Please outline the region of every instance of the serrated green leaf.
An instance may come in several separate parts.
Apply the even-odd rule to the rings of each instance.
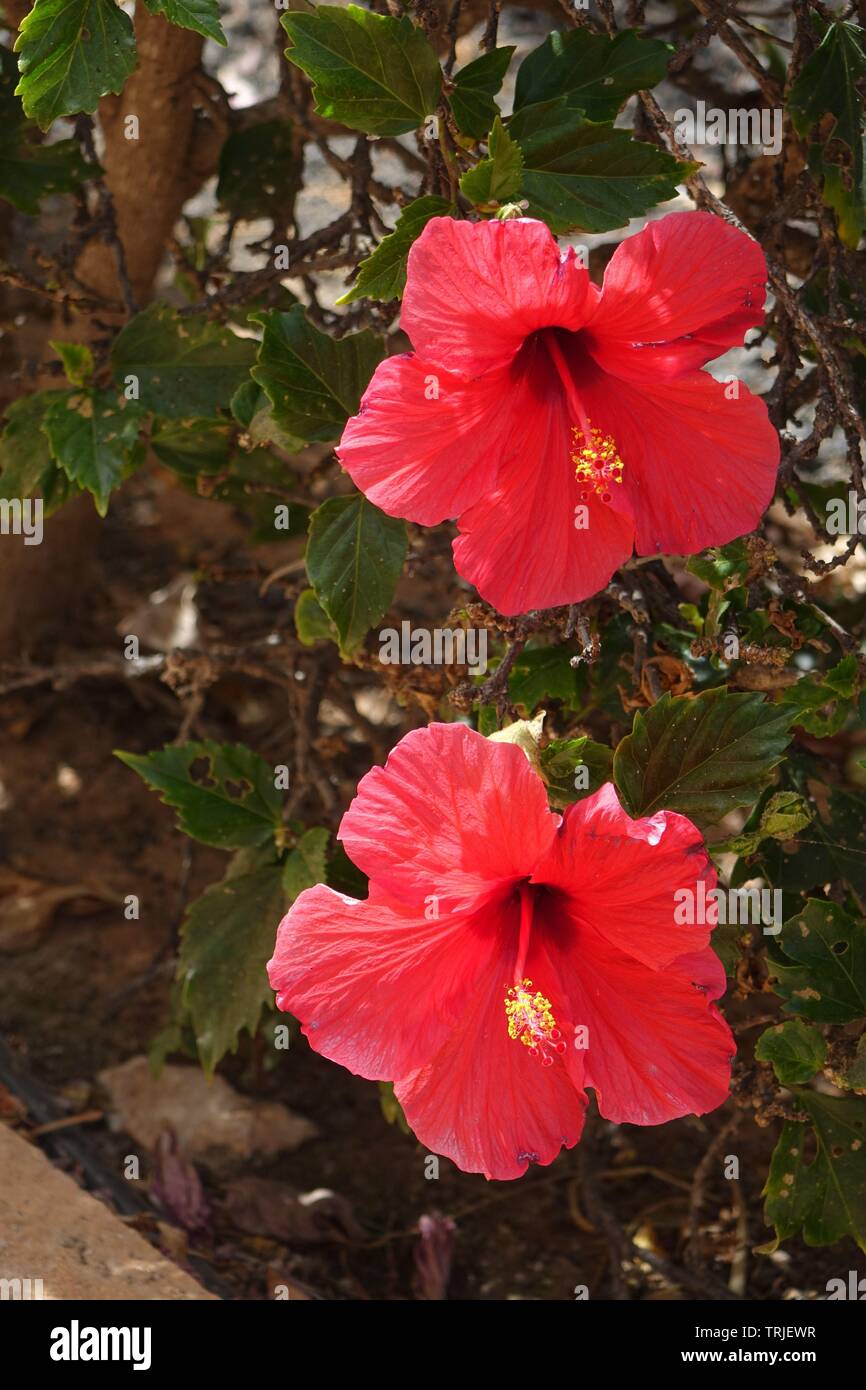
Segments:
[[[42,499],[45,515],[49,515],[66,501],[71,491],[77,490],[53,458],[47,436],[43,430],[44,417],[49,407],[65,397],[66,393],[57,391],[41,391],[15,401],[6,410],[6,425],[0,437],[0,499],[37,497]]]
[[[251,376],[264,389],[272,405],[277,426],[308,442],[330,442],[339,436],[348,417],[357,413],[361,397],[376,367],[384,355],[384,342],[368,330],[336,340],[321,332],[307,320],[302,306],[296,306],[287,312],[272,311],[252,315],[250,319],[261,324],[264,331],[261,347]]]
[[[633,817],[649,816],[662,808],[681,812],[700,826],[716,824],[734,807],[754,805],[790,740],[791,712],[766,703],[758,693],[730,693],[723,687],[716,687],[693,697],[665,695],[645,712],[637,711],[632,732],[619,743],[614,756],[614,779],[625,807]]]
[[[832,885],[840,881],[846,883],[859,899],[862,909],[866,910],[866,792],[853,793],[837,788],[831,793],[827,819],[819,813],[810,824],[807,834],[798,836],[796,847],[790,850],[770,843],[762,846],[755,870],[764,873],[770,882],[794,892],[805,892]]]
[[[313,646],[317,640],[331,640],[335,642],[339,640],[337,630],[321,606],[313,589],[304,589],[298,597],[295,604],[294,615],[295,626],[300,641],[306,646]]]
[[[510,137],[497,115],[488,139],[488,157],[480,161],[475,167],[463,174],[460,180],[460,190],[467,199],[477,206],[503,202],[516,196],[520,190],[523,170],[523,156],[519,145]]]
[[[771,1160],[765,1191],[765,1221],[776,1228],[776,1241],[763,1249],[769,1254],[785,1239],[802,1231],[807,1246],[830,1245],[848,1234],[866,1252],[866,1102],[857,1098],[825,1096],[816,1092],[797,1092],[796,1104],[808,1113],[818,1149],[811,1163],[806,1162],[807,1124],[790,1121],[786,1122]]]
[[[336,303],[343,304],[365,297],[380,301],[387,301],[401,297],[406,283],[408,256],[412,246],[429,221],[435,216],[447,216],[454,211],[448,200],[437,195],[425,195],[408,204],[402,211],[393,232],[384,237],[373,253],[360,263],[357,277],[352,286]]]
[[[376,14],[351,4],[344,8],[320,5],[311,13],[291,13],[280,17],[292,43],[285,55],[312,78],[316,110],[322,115],[367,134],[395,136],[415,130],[436,110],[440,97],[442,74],[437,55],[421,30],[408,19]]]
[[[42,425],[54,458],[71,481],[92,494],[98,512],[102,517],[106,514],[111,493],[142,461],[141,451],[136,447],[145,415],[139,406],[120,397],[113,389],[66,392],[46,409]]]
[[[770,948],[769,975],[788,1012],[813,1021],[843,1024],[866,1016],[866,923],[853,919],[838,904],[811,898],[803,910],[785,922]]]
[[[742,539],[738,539],[723,547],[710,549],[701,554],[689,557],[686,564],[687,570],[698,577],[712,589],[722,593],[741,584],[749,572],[752,562],[746,542]]]
[[[61,360],[68,380],[75,386],[83,388],[87,386],[94,372],[94,359],[92,351],[86,344],[51,340],[50,345],[57,353]]]
[[[21,23],[15,45],[21,76],[16,92],[21,96],[24,112],[45,130],[58,116],[94,112],[102,95],[119,92],[138,61],[131,19],[113,0],[35,0],[34,7]]]
[[[461,133],[477,140],[484,138],[498,115],[497,105],[494,99],[500,89],[515,49],[514,45],[494,49],[482,55],[459,70],[454,77],[454,87],[448,99],[456,125]]]
[[[142,756],[118,750],[116,756],[139,775],[151,789],[159,791],[162,802],[178,810],[178,828],[201,842],[222,849],[243,849],[266,846],[281,827],[282,794],[275,786],[274,769],[257,754],[241,744],[221,744],[208,740],[178,745],[170,745]]]
[[[348,654],[361,643],[370,627],[382,617],[392,600],[405,558],[408,542],[405,523],[378,510],[360,493],[325,501],[312,515],[306,556],[307,572],[320,604],[337,629],[341,650]]]
[[[629,130],[587,121],[561,98],[521,108],[510,120],[507,129],[523,150],[524,166],[521,195],[529,204],[529,215],[542,219],[557,234],[580,228],[592,234],[620,227],[677,194],[677,185],[699,166],[678,160],[657,146],[632,140]]]
[[[236,217],[245,220],[275,216],[281,207],[289,205],[299,183],[299,172],[295,155],[292,123],[285,120],[276,120],[257,124],[231,134],[221,150],[216,197],[219,203]]]
[[[809,825],[814,817],[815,812],[799,794],[787,790],[773,795],[762,810],[759,824],[753,829],[747,830],[723,843],[713,845],[714,853],[734,853],[740,855],[750,855],[755,853],[759,845],[768,839],[787,841],[793,839],[799,831]]]
[[[592,740],[586,735],[578,738],[554,740],[541,751],[539,771],[547,786],[549,798],[553,806],[560,808],[578,801],[599,789],[612,775],[612,752],[608,747]]]
[[[330,834],[326,828],[315,827],[305,831],[297,843],[289,852],[283,865],[282,884],[287,899],[292,902],[306,889],[325,881],[326,877],[326,855]]]
[[[221,26],[218,0],[143,0],[151,14],[161,14],[174,25],[192,30],[226,47],[227,41]]]
[[[220,409],[228,409],[232,396],[246,378],[255,360],[256,345],[252,340],[241,338],[219,325],[194,316],[183,316],[167,305],[155,303],[136,315],[120,332],[114,342],[111,355],[114,379],[121,386],[129,376],[137,379],[140,405],[156,414],[178,419],[218,416]]]
[[[809,147],[809,164],[812,172],[824,177],[823,201],[837,213],[841,240],[855,249],[866,226],[866,121],[862,91],[866,73],[866,30],[852,23],[836,21],[828,25],[818,48],[807,61],[788,92],[787,103],[795,128],[804,136],[825,117],[833,117],[832,129],[822,129],[820,142]]]
[[[590,120],[611,121],[628,98],[639,90],[652,88],[664,79],[674,48],[658,40],[643,38],[633,30],[623,30],[613,38],[582,28],[564,32],[554,31],[524,59],[518,70],[515,93],[515,109],[565,96],[573,108],[581,108]]]
[[[756,1042],[755,1055],[758,1060],[772,1063],[776,1077],[785,1086],[801,1084],[811,1079],[823,1066],[827,1050],[826,1041],[819,1031],[797,1019],[791,1019],[767,1029]]]
[[[273,951],[276,929],[285,905],[281,866],[274,863],[247,874],[230,874],[209,889],[189,907],[181,931],[178,978],[182,986],[182,1001],[194,1029],[199,1058],[204,1069],[211,1074],[224,1054],[236,1050],[238,1038],[244,1028],[254,1035],[265,1003],[272,997],[265,966]]]

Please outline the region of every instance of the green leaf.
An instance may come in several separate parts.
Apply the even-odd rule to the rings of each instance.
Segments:
[[[560,808],[580,800],[594,792],[612,777],[612,752],[608,747],[592,740],[586,735],[578,738],[554,740],[541,750],[539,771],[548,788],[548,794],[552,805]]]
[[[421,30],[405,17],[399,19],[373,13],[352,4],[344,8],[320,5],[311,13],[292,13],[280,17],[292,43],[285,55],[312,78],[317,113],[368,134],[394,136],[416,130],[439,105],[442,75],[437,55]]]
[[[142,461],[141,451],[136,447],[145,414],[139,406],[120,397],[114,389],[66,392],[48,407],[42,423],[54,457],[71,481],[92,494],[98,512],[102,517],[107,513],[110,494]]]
[[[274,769],[257,754],[241,744],[220,744],[209,740],[165,747],[142,756],[117,750],[116,756],[140,775],[150,788],[159,792],[163,803],[178,810],[178,826],[186,834],[206,844],[223,849],[253,848],[267,845],[281,828],[282,795],[275,785]]]
[[[770,948],[769,975],[788,1012],[817,1022],[846,1023],[866,1016],[866,923],[852,919],[838,904],[810,898],[802,912],[787,920]]]
[[[140,404],[157,415],[184,419],[216,416],[221,408],[227,408],[234,393],[246,377],[255,359],[256,345],[252,340],[241,338],[219,325],[194,316],[183,316],[167,305],[156,303],[139,313],[121,330],[114,343],[111,356],[114,378],[122,386],[128,376],[137,379]]]
[[[819,738],[832,736],[840,730],[852,712],[851,701],[859,692],[861,680],[856,656],[849,654],[823,676],[813,675],[802,678],[783,692],[782,703],[794,709],[793,722]]]
[[[797,1092],[797,1106],[808,1113],[818,1150],[811,1163],[806,1163],[806,1123],[786,1122],[772,1158],[764,1193],[766,1200],[764,1212],[766,1222],[776,1228],[776,1240],[761,1251],[772,1254],[781,1241],[801,1231],[807,1246],[830,1245],[848,1234],[866,1252],[866,1102],[856,1098],[827,1096],[816,1092]]]
[[[847,245],[855,249],[866,226],[866,125],[862,88],[866,73],[866,30],[851,23],[836,21],[828,25],[820,45],[806,62],[788,94],[787,105],[797,132],[804,136],[821,121],[820,142],[812,144],[809,151],[809,164],[813,171],[824,176],[823,199],[837,214],[841,239]],[[828,129],[822,118],[832,117],[832,126]]]
[[[326,501],[312,515],[306,556],[307,572],[321,606],[337,629],[341,650],[348,654],[362,642],[369,628],[381,618],[391,603],[406,555],[408,541],[405,523],[378,510],[360,492]]]
[[[45,514],[49,515],[65,502],[72,488],[67,476],[54,459],[43,426],[46,410],[56,402],[66,398],[66,393],[57,391],[42,391],[17,400],[7,407],[5,428],[0,436],[0,499],[37,497],[42,498]]]
[[[317,640],[339,641],[337,630],[321,606],[313,589],[304,589],[295,602],[294,617],[296,630],[300,641],[306,646],[313,646]]]
[[[272,311],[251,315],[252,321],[260,323],[265,331],[252,377],[265,391],[272,404],[276,423],[290,434],[308,442],[330,442],[340,435],[347,418],[357,412],[361,397],[375,368],[384,356],[384,341],[367,330],[337,340],[321,332],[308,321],[301,305],[286,312]]]
[[[765,845],[760,852],[758,867],[773,884],[781,885],[793,892],[806,892],[842,881],[850,887],[866,911],[866,792],[851,793],[836,787],[831,794],[826,821],[820,813],[812,820],[806,837],[799,837],[797,845],[790,851],[776,844]]]
[[[409,250],[424,228],[433,217],[450,215],[454,207],[444,198],[437,195],[426,195],[411,202],[402,210],[393,232],[384,237],[373,253],[360,263],[357,277],[352,286],[336,303],[342,304],[365,297],[381,301],[387,301],[401,297],[405,287]]]
[[[477,206],[500,203],[516,196],[520,190],[523,170],[523,157],[520,147],[510,136],[497,115],[488,139],[488,157],[480,161],[475,167],[463,174],[460,180],[460,190],[467,199]]]
[[[520,146],[525,160],[521,196],[529,202],[529,215],[543,219],[556,234],[579,228],[591,233],[614,229],[676,195],[677,185],[698,167],[695,163],[681,162],[657,146],[633,141],[628,130],[587,121],[561,98],[521,108],[511,119],[507,130]]]
[[[634,30],[624,30],[612,39],[582,28],[563,32],[554,31],[524,59],[518,70],[514,103],[515,109],[561,97],[567,97],[570,107],[582,109],[592,121],[612,121],[626,100],[637,91],[651,88],[664,79],[674,48],[658,40],[641,38]]]
[[[454,87],[449,97],[449,102],[456,125],[461,133],[476,140],[484,138],[499,114],[494,98],[500,89],[515,49],[514,45],[494,49],[474,60],[460,70],[454,77]]]
[[[297,843],[289,852],[283,866],[282,883],[283,889],[288,900],[293,901],[306,889],[326,881],[326,855],[330,834],[326,828],[316,827],[305,831]]]
[[[860,1092],[866,1092],[866,1033],[862,1033],[858,1041],[854,1058],[849,1062],[841,1073],[833,1076],[834,1082],[842,1087]]]
[[[202,1066],[210,1075],[225,1053],[236,1050],[238,1037],[244,1028],[254,1035],[265,1003],[272,997],[265,966],[273,951],[276,928],[285,908],[281,866],[274,864],[240,875],[229,873],[189,907],[181,932],[178,978],[182,984],[182,1002],[189,1013]]]
[[[792,1019],[767,1029],[756,1042],[755,1055],[758,1060],[772,1063],[777,1079],[785,1086],[801,1084],[809,1080],[823,1067],[827,1049],[825,1039],[817,1029],[804,1023],[799,1019]]]
[[[3,130],[0,151],[0,197],[13,204],[19,211],[31,214],[38,213],[40,200],[50,195],[72,191],[88,178],[93,176],[94,170],[84,159],[77,141],[67,140],[48,145],[32,143],[25,128],[7,127]]]
[[[648,711],[635,713],[633,731],[619,743],[614,756],[614,778],[624,805],[633,817],[648,816],[663,808],[681,812],[701,826],[716,824],[734,807],[754,805],[789,741],[791,712],[766,703],[758,693],[730,693],[723,687],[715,687],[692,698],[665,693]]]
[[[723,547],[710,549],[699,555],[689,557],[686,566],[687,570],[698,577],[714,591],[724,592],[743,583],[752,565],[752,561],[746,542],[742,539],[738,539]]]
[[[68,380],[75,386],[82,388],[87,386],[94,372],[94,358],[91,349],[85,344],[51,340],[50,345],[57,353],[61,360]]]
[[[557,698],[570,706],[575,706],[577,701],[577,673],[569,663],[574,653],[571,648],[560,646],[526,648],[519,654],[514,663],[509,678],[509,695],[513,702],[530,714],[538,705]]]
[[[281,208],[290,204],[299,183],[299,172],[296,161],[291,121],[275,120],[258,124],[232,134],[223,146],[220,157],[217,197],[218,202],[236,217],[245,220],[276,216]]]
[[[791,791],[782,791],[771,796],[762,811],[758,826],[722,843],[713,845],[714,853],[734,853],[740,855],[750,855],[755,853],[759,845],[768,839],[787,841],[793,839],[797,833],[811,823],[815,812],[799,794]]]
[[[21,23],[14,50],[18,53],[21,79],[16,90],[21,97],[25,113],[45,129],[59,116],[95,111],[101,97],[110,92],[119,93],[137,61],[134,33],[130,19],[113,0],[35,0],[34,7]]]
[[[221,26],[218,0],[143,0],[151,14],[161,14],[174,25],[192,30],[226,47],[227,41]]]

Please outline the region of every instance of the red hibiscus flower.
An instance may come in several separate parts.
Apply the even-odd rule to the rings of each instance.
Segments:
[[[753,529],[773,496],[780,446],[763,403],[738,382],[724,385],[699,368],[734,346],[761,321],[766,271],[763,253],[752,239],[708,213],[688,211],[653,222],[616,248],[599,291],[571,250],[563,255],[545,224],[529,219],[473,223],[440,217],[430,221],[410,252],[401,323],[416,350],[380,364],[337,449],[342,463],[360,490],[387,513],[429,526],[457,516],[460,534],[454,545],[455,567],[505,615],[575,602],[596,593],[631,553],[691,553],[727,542]]]
[[[683,816],[668,812],[633,821],[622,809],[610,783],[560,816],[550,812],[543,782],[517,746],[488,740],[463,725],[434,724],[405,736],[382,767],[366,774],[338,832],[350,857],[370,878],[368,899],[360,902],[320,885],[302,892],[280,925],[269,975],[279,1007],[298,1016],[312,1048],[365,1078],[391,1080],[413,1131],[431,1151],[451,1157],[460,1168],[503,1180],[520,1176],[531,1162],[545,1164],[580,1138],[588,1086],[594,1088],[601,1114],[616,1122],[654,1124],[717,1107],[727,1097],[734,1040],[713,1002],[725,988],[724,971],[708,944],[709,928],[675,924],[675,892],[716,882],[699,831]]]

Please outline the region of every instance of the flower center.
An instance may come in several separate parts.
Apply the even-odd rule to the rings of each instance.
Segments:
[[[582,500],[588,500],[591,488],[605,503],[611,500],[611,485],[622,484],[624,464],[618,453],[616,442],[611,436],[606,436],[597,428],[592,427],[589,419],[585,418],[580,425],[572,426],[573,443],[571,457],[578,483],[589,485],[580,493]]]
[[[531,994],[532,980],[526,978],[509,988],[505,1001],[509,1037],[519,1041],[529,1049],[530,1056],[539,1057],[543,1066],[553,1065],[556,1053],[565,1053],[566,1046],[557,1027],[550,1002],[539,990]]]
[[[529,944],[533,915],[533,891],[525,882],[520,888],[521,914],[514,983],[508,990],[504,1003],[509,1037],[522,1043],[529,1049],[530,1056],[539,1058],[544,1066],[552,1065],[556,1055],[566,1052],[566,1045],[557,1026],[550,1001],[539,991],[532,993],[532,981],[523,975]]]

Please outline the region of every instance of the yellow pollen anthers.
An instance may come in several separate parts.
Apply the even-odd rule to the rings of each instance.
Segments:
[[[577,481],[588,485],[607,503],[611,498],[610,486],[622,483],[624,464],[618,453],[616,443],[612,437],[603,435],[600,430],[591,426],[588,420],[589,442],[583,427],[572,426],[573,442],[573,451],[571,455]],[[588,490],[580,494],[585,501],[590,494]]]
[[[566,1046],[557,1027],[549,1000],[539,992],[531,993],[532,983],[531,979],[523,979],[522,983],[509,987],[505,1001],[509,1037],[519,1041],[528,1048],[531,1056],[540,1058],[543,1066],[551,1066],[556,1053],[565,1053]]]

